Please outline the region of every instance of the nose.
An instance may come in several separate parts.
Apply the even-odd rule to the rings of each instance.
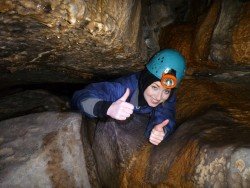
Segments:
[[[156,94],[156,98],[159,102],[161,100],[162,94],[159,90]]]

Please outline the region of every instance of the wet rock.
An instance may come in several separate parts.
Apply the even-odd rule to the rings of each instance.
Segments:
[[[103,187],[101,183],[100,182],[99,176],[97,171],[96,160],[94,156],[92,148],[93,144],[93,139],[94,139],[97,121],[96,119],[92,119],[85,117],[83,119],[82,125],[81,132],[83,144],[84,153],[86,162],[87,171],[89,179],[89,181],[91,185],[91,187],[98,188],[99,188]]]
[[[144,21],[144,26],[143,24],[144,30],[144,39],[146,44],[150,51],[154,53],[160,49],[160,47],[158,43],[159,35],[161,28],[170,24],[174,22],[175,18],[174,8],[172,6],[171,8],[171,3],[166,3],[163,1],[153,1],[147,4],[145,4],[144,11],[147,16],[143,17]]]
[[[147,58],[146,46],[140,33],[141,29],[140,24],[141,5],[140,1],[90,1],[92,2],[78,0],[76,1],[52,1],[40,2],[32,0],[16,1],[11,1],[5,0],[0,3],[0,10],[1,14],[0,21],[0,48],[2,49],[0,53],[0,81],[7,85],[11,85],[35,82],[49,82],[86,83],[94,79],[100,79],[102,76],[124,74],[139,70],[143,67],[144,63]]]
[[[100,177],[101,183],[106,187],[129,187],[133,186],[140,187],[153,187],[155,186],[164,187],[233,187],[239,185],[246,187],[250,185],[250,176],[249,172],[250,166],[250,147],[249,149],[250,139],[248,136],[250,132],[249,124],[238,124],[226,113],[223,110],[214,108],[206,112],[204,115],[186,122],[182,124],[171,138],[158,146],[153,146],[142,136],[145,129],[146,118],[135,115],[129,124],[125,126],[119,122],[111,121],[97,125],[97,130],[93,145],[93,149],[97,162],[97,167]]]
[[[202,2],[193,2],[195,3],[189,6],[188,19],[192,19],[187,23],[183,22],[176,24],[172,24],[168,26],[163,28],[160,34],[159,41],[161,48],[173,48],[179,50],[183,54],[186,59],[187,63],[187,67],[188,67],[186,72],[188,75],[192,75],[196,72],[203,71],[208,71],[208,69],[213,69],[218,68],[213,64],[208,61],[209,52],[210,46],[210,42],[218,16],[220,8],[220,2],[213,2],[211,6],[204,12],[200,12],[204,8],[205,4],[199,4]]]
[[[185,80],[180,87],[177,92],[177,100],[176,109],[177,111],[176,118],[179,123],[182,123],[189,119],[196,117],[198,117],[204,113],[211,108],[220,106],[222,108],[227,110],[232,118],[236,121],[244,124],[250,120],[249,105],[248,100],[249,102],[250,89],[246,86],[248,85],[247,81],[249,77],[249,74],[245,74],[241,72],[229,72],[211,76],[210,80],[209,78],[205,78],[199,77]]]
[[[249,65],[250,63],[249,58],[250,60],[250,53],[249,48],[250,50],[250,44],[249,40],[250,34],[249,35],[250,28],[249,19],[248,19],[250,15],[249,10],[250,6],[250,2],[246,2],[242,4],[240,13],[239,14],[238,18],[238,22],[234,29],[232,39],[233,40],[232,43],[233,43],[232,48],[232,58],[234,63],[242,65]]]
[[[237,20],[241,6],[241,2],[232,0],[227,1],[223,0],[221,6],[221,10],[219,18],[213,33],[211,44],[210,57],[213,61],[221,63],[232,62],[231,51],[232,41],[232,37],[233,29],[238,20]]]
[[[178,50],[182,53],[186,60],[188,69],[186,70],[188,71],[187,73],[188,75],[194,63],[195,64],[197,63],[193,61],[192,51],[191,49],[192,43],[194,40],[195,35],[194,34],[194,29],[193,25],[189,24],[179,24],[174,26],[172,25],[168,26],[163,29],[159,37],[160,38],[159,43],[162,49],[163,48],[173,48]],[[182,34],[185,33],[185,35]]]
[[[86,166],[82,144],[80,133],[81,121],[81,115],[74,113],[57,113],[49,112],[47,113],[43,113],[33,114],[0,122],[0,187],[90,187]]]
[[[104,187],[118,187],[122,186],[126,187],[130,187],[130,179],[124,179],[122,173],[130,174],[133,163],[138,160],[143,161],[147,158],[147,154],[142,154],[138,157],[137,155],[147,147],[149,146],[147,139],[144,137],[144,133],[146,126],[146,122],[148,118],[141,116],[135,115],[132,119],[126,120],[127,125],[120,121],[115,121],[111,119],[106,122],[99,122],[97,125],[93,142],[93,153],[95,157],[99,176],[101,183]],[[137,169],[137,174],[144,173],[147,167],[147,163],[140,165],[142,167]],[[140,182],[144,182],[138,174],[136,181],[133,181],[133,186],[137,186]]]
[[[249,134],[249,123],[239,124],[234,121],[230,116],[223,112],[215,110],[211,110],[199,119],[194,120],[194,121],[184,125],[190,128],[190,129],[195,135],[191,138],[199,142],[198,152],[196,160],[194,164],[195,170],[192,178],[195,182],[196,186],[202,187],[206,186],[219,187],[236,187],[239,182],[243,188],[248,186],[250,182],[249,179],[250,177],[248,173],[249,169],[249,165],[250,139],[247,135]],[[198,125],[200,126],[195,126],[194,124]],[[183,127],[179,128],[183,130]]]
[[[248,48],[248,11],[249,3],[241,1],[218,1],[214,2],[208,1],[147,1],[143,2],[125,1],[93,1],[89,2],[81,1],[52,1],[40,2],[32,0],[16,1],[5,0],[0,2],[0,10],[1,14],[0,21],[0,76],[1,88],[21,84],[54,82],[69,83],[88,83],[93,81],[106,79],[107,75],[111,77],[141,70],[146,62],[157,49],[166,47],[179,49],[194,66],[202,66],[207,67],[207,60],[223,63],[233,62],[236,64],[245,65],[249,63]],[[164,44],[159,37],[159,33],[166,25],[173,29],[167,29],[165,36],[169,36]]]
[[[11,92],[0,98],[0,120],[2,120],[28,114],[33,113],[48,111],[64,111],[69,110],[69,105],[66,99],[67,98],[62,98],[58,97],[47,91],[43,90],[21,90],[19,91],[14,91],[13,93]]]
[[[93,152],[96,159],[98,172],[101,184],[107,187],[153,187],[157,186],[162,187],[231,187],[238,186],[249,187],[250,149],[250,140],[249,136],[250,130],[249,122],[250,118],[249,107],[249,89],[243,84],[236,82],[232,83],[218,82],[206,79],[191,79],[184,81],[178,91],[177,106],[177,121],[178,129],[167,141],[157,146],[151,145],[144,136],[147,121],[146,117],[135,115],[125,126],[122,122],[110,120],[106,123],[100,121],[97,126],[93,143]]]
[[[161,48],[174,48],[180,50],[185,57],[188,65],[187,74],[191,75],[195,72],[215,70],[213,71],[219,71],[219,68],[230,70],[230,71],[238,69],[243,65],[248,69],[249,59],[249,42],[248,37],[249,33],[248,12],[249,3],[247,2],[229,0],[231,1],[221,1],[211,2],[212,4],[207,10],[196,16],[197,21],[194,21],[195,17],[187,23],[172,24],[162,29],[159,42]],[[190,8],[188,15],[193,13]],[[197,6],[196,4],[192,4],[193,8]]]
[[[192,48],[194,56],[194,61],[197,62],[207,61],[209,53],[210,46],[210,42],[212,37],[212,34],[214,30],[216,23],[217,18],[218,20],[220,8],[221,4],[220,1],[215,1],[217,2],[213,2],[210,9],[208,10],[207,14],[204,15],[198,24],[196,28],[195,35],[195,39],[193,43],[193,48]]]

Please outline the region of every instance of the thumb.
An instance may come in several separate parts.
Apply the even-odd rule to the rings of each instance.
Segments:
[[[169,120],[167,119],[165,120],[161,123],[155,126],[155,130],[158,131],[163,131],[163,129],[169,122]]]
[[[129,96],[130,92],[129,88],[127,88],[125,93],[124,94],[119,100],[123,101],[124,103],[126,101]]]

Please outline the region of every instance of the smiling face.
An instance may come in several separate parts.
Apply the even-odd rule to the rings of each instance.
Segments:
[[[155,107],[161,103],[165,101],[169,98],[171,89],[164,89],[162,86],[160,81],[155,81],[157,82],[154,82],[145,89],[144,93],[144,97],[149,106],[154,107]]]

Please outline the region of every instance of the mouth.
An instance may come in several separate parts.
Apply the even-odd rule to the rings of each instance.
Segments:
[[[153,98],[152,97],[151,101],[153,104],[157,104],[161,102],[160,101]]]

